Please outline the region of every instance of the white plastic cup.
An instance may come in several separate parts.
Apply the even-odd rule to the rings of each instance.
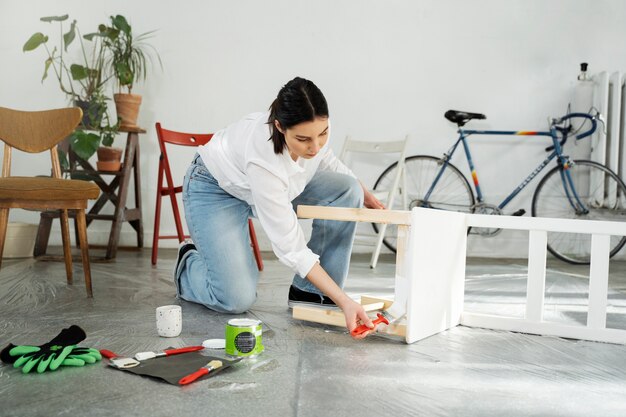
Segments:
[[[156,325],[159,336],[164,337],[176,337],[180,335],[182,328],[182,310],[181,306],[175,305],[167,305],[165,306],[161,306],[156,309]]]

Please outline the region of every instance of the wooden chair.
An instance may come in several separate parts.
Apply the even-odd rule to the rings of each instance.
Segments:
[[[154,230],[152,250],[152,264],[156,266],[158,251],[158,243],[160,239],[178,239],[179,243],[189,236],[184,234],[176,194],[182,192],[182,186],[175,186],[172,175],[166,148],[166,144],[197,147],[205,144],[212,138],[213,134],[198,134],[186,133],[168,130],[162,128],[160,123],[156,123],[156,130],[161,154],[159,162]],[[160,225],[161,201],[164,196],[169,196],[171,202],[177,235],[160,235]],[[263,263],[256,235],[252,221],[248,220],[251,243],[258,269],[263,271]],[[165,184],[162,182],[165,176]]]
[[[387,188],[374,190],[373,193],[388,209],[406,209],[406,197],[401,192],[405,187],[405,173],[404,169],[408,136],[401,140],[391,141],[367,141],[355,140],[348,136],[345,141],[339,158],[347,165],[351,165],[350,158],[354,158],[355,154],[384,154],[397,155],[397,168],[392,182]],[[370,267],[375,269],[382,247],[384,238],[387,231],[387,224],[377,224],[377,234],[371,234],[357,233],[355,237],[355,244],[374,246],[370,262]],[[394,207],[394,203],[399,194],[401,194],[402,207]]]
[[[96,199],[100,193],[98,186],[91,182],[61,178],[61,170],[56,145],[69,135],[81,123],[82,111],[78,108],[68,108],[31,112],[14,110],[0,107],[0,139],[5,143],[2,170],[0,181],[0,259],[3,251],[10,208],[42,210],[61,210],[61,228],[68,285],[73,283],[71,250],[68,217],[68,210],[75,210],[85,279],[85,284],[88,297],[92,297],[91,275],[90,271],[85,211],[88,199]],[[12,147],[28,153],[39,153],[50,149],[52,164],[52,177],[14,177],[10,176]]]

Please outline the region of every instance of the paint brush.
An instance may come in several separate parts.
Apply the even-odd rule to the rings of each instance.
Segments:
[[[362,324],[353,329],[350,336],[357,336],[362,334],[366,332],[375,330],[377,325],[381,323],[388,325],[392,324],[400,319],[405,316],[406,310],[406,306],[402,307],[402,302],[396,303],[394,302],[388,310],[384,310],[377,314],[377,318],[372,321],[375,327],[371,328],[364,324]]]
[[[212,360],[206,365],[202,367],[193,373],[186,376],[180,379],[179,382],[180,385],[186,385],[193,382],[202,376],[208,374],[212,371],[218,368],[222,367],[223,363],[219,360]]]
[[[199,351],[205,348],[202,346],[189,346],[187,347],[179,348],[175,349],[171,349],[165,350],[161,352],[140,352],[135,355],[135,359],[139,361],[161,357],[190,352]]]

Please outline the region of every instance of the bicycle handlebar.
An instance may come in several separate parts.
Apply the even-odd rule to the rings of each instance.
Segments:
[[[571,119],[576,118],[582,118],[590,120],[592,125],[588,130],[577,135],[576,134],[576,139],[579,140],[589,136],[593,134],[597,128],[597,119],[598,115],[593,115],[586,113],[571,113],[557,119],[553,119],[550,126],[554,126],[563,136],[560,142],[559,142],[562,147],[567,140],[569,131],[571,130],[571,125],[566,127],[561,127],[557,126]],[[554,149],[554,144],[546,148],[548,152]]]

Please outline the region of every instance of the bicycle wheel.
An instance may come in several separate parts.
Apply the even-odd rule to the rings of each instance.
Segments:
[[[575,219],[618,221],[626,221],[626,186],[622,180],[608,168],[596,162],[584,160],[573,161],[569,170],[572,181],[580,200],[586,207],[588,212],[575,211],[565,190],[562,179],[562,167],[555,167],[546,174],[539,183],[533,197],[532,206],[532,215],[538,217],[566,218]],[[591,235],[585,234],[550,232],[548,236],[548,249],[553,255],[562,260],[574,264],[590,264]],[[620,236],[612,236],[610,246],[610,256],[614,256],[626,243],[626,237]]]
[[[463,212],[472,212],[475,200],[473,193],[465,176],[453,164],[448,164],[440,179],[426,201],[425,196],[443,165],[443,159],[431,156],[416,155],[405,158],[405,166],[406,190],[401,182],[399,190],[393,202],[387,204],[388,209],[403,210],[409,210],[415,207],[423,207]],[[396,175],[397,162],[388,167],[377,180],[373,188],[375,190],[389,190]],[[397,226],[389,224],[386,230],[383,242],[387,248],[396,253],[396,246]],[[374,229],[378,234],[378,226],[372,223]]]

